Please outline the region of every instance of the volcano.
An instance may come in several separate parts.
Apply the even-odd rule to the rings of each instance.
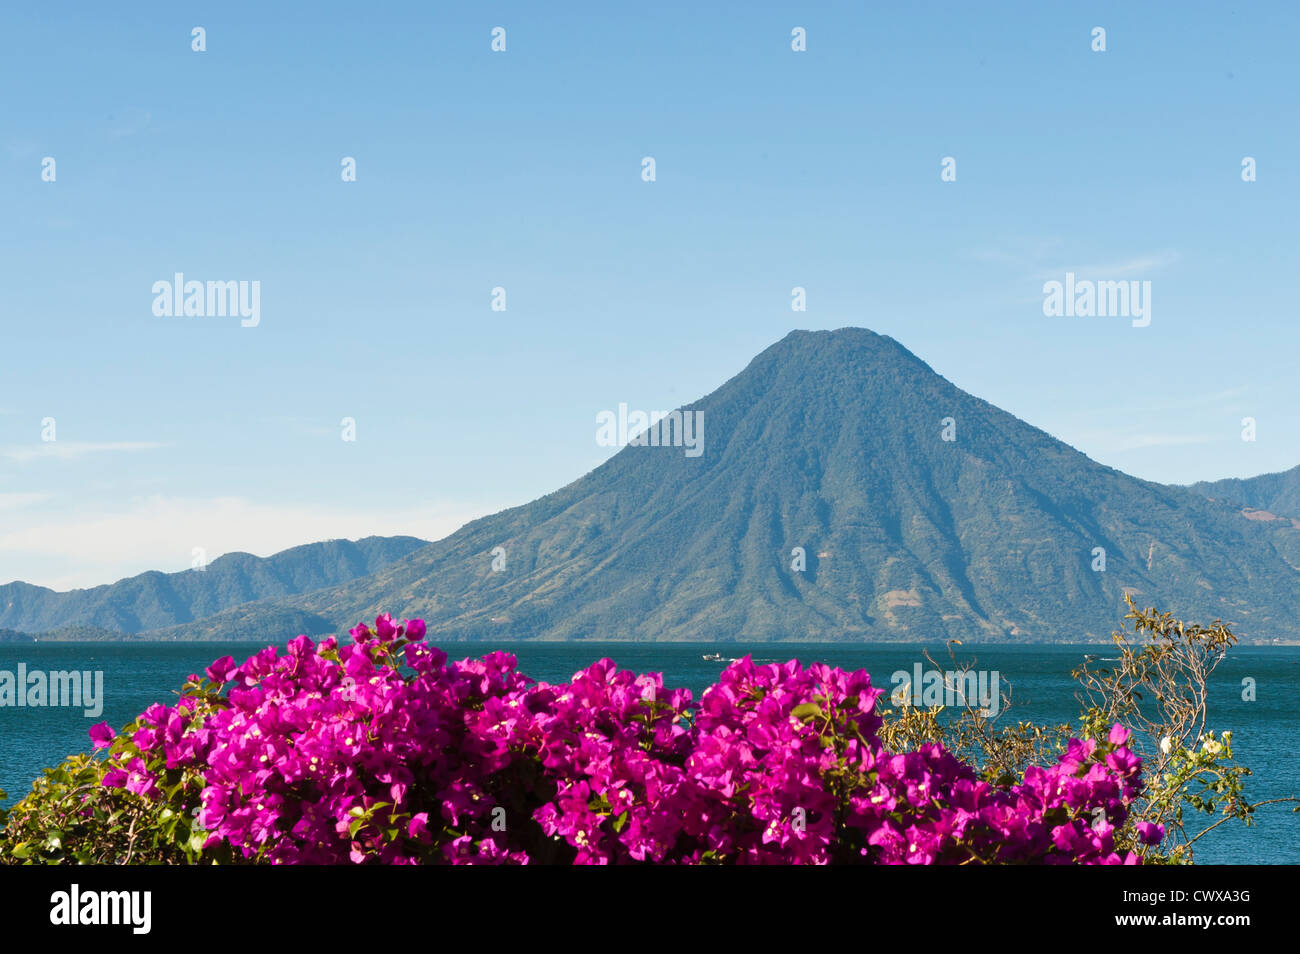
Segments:
[[[864,329],[789,333],[711,394],[678,410],[694,413],[707,436],[702,454],[690,457],[668,439],[631,443],[584,477],[536,501],[481,519],[366,576],[312,592],[235,608],[172,633],[179,638],[212,638],[250,632],[269,614],[314,633],[341,631],[382,611],[425,619],[434,639],[767,640],[935,640],[1073,642],[1103,639],[1115,630],[1125,611],[1124,595],[1188,619],[1228,621],[1247,639],[1294,638],[1300,616],[1300,572],[1293,564],[1300,528],[1247,518],[1238,504],[1189,489],[1147,482],[1095,462],[1079,451],[952,384],[897,342]]]

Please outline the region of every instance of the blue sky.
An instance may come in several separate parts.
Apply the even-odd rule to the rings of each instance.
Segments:
[[[673,408],[712,390],[790,329],[864,326],[895,337],[949,379],[1109,464],[1148,479],[1181,482],[1282,470],[1300,463],[1295,292],[1300,160],[1294,4],[922,4],[746,4],[690,4],[72,4],[0,11],[0,226],[6,277],[0,312],[0,582],[16,578],[63,588],[190,566],[193,550],[269,552],[309,540],[383,532],[440,537],[468,518],[527,501],[578,478],[614,451],[595,444],[595,414],[605,408]],[[1042,284],[1069,271],[1106,280],[1150,280],[1152,320],[1044,317]],[[188,279],[260,281],[260,320],[155,318],[152,285],[180,270]],[[807,312],[791,312],[792,287],[807,288]],[[357,182],[341,182],[342,157],[356,158]],[[957,181],[940,181],[942,157],[956,158]],[[1257,441],[1240,440],[1244,416],[1257,419]],[[493,287],[506,288],[507,311],[490,310]],[[1257,182],[1241,181],[1244,156],[1256,158]],[[506,52],[490,50],[493,27],[506,28]],[[806,29],[807,51],[791,51],[792,28]],[[192,27],[206,29],[206,52],[191,50]],[[340,439],[342,418],[356,419],[356,442]],[[1106,52],[1091,50],[1094,26],[1106,28]],[[656,159],[656,182],[641,180],[644,156]],[[56,442],[41,441],[44,418],[56,419]],[[55,158],[56,181],[41,181],[43,158]]]

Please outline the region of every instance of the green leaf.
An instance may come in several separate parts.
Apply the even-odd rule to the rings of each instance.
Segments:
[[[821,706],[814,702],[808,702],[795,707],[791,712],[792,717],[804,722],[806,722],[814,718],[821,717],[823,713]]]

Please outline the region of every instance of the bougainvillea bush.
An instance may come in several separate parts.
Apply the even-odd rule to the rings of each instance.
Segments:
[[[4,853],[24,861],[192,862],[296,864],[553,863],[765,864],[782,863],[958,864],[963,863],[1134,864],[1144,844],[1159,844],[1163,830],[1128,819],[1141,788],[1140,762],[1118,723],[1100,738],[1074,739],[1054,765],[1028,768],[1009,784],[993,783],[935,743],[892,754],[880,742],[879,696],[866,671],[848,672],[823,665],[733,663],[696,704],[687,690],[665,688],[659,675],[637,675],[602,659],[563,684],[538,683],[517,671],[515,656],[500,652],[455,663],[425,642],[423,621],[396,622],[386,615],[351,632],[351,642],[299,636],[281,653],[269,647],[240,664],[226,656],[186,683],[175,706],[153,705],[119,733],[102,723],[90,731],[99,757],[78,756],[48,773],[12,811]]]

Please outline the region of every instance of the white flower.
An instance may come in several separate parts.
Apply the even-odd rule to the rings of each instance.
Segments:
[[[1161,739],[1160,746],[1161,752],[1167,755],[1171,752],[1173,746],[1172,739],[1168,736],[1166,736]]]

